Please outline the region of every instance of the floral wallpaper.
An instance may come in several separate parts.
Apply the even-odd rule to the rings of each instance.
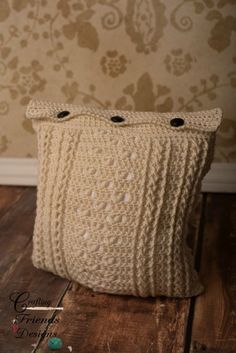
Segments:
[[[30,122],[24,118],[25,108],[31,97],[110,108],[151,111],[184,111],[208,109],[215,107],[222,107],[224,114],[224,120],[218,135],[215,156],[215,162],[236,162],[236,117],[235,110],[236,76],[236,0],[69,0],[0,0],[0,156],[5,157],[37,157],[36,138]]]

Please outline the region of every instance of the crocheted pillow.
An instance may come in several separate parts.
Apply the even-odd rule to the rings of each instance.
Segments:
[[[215,133],[220,124],[222,113],[220,109],[188,113],[135,112],[120,110],[109,110],[73,104],[55,103],[44,100],[32,99],[28,105],[25,116],[33,120],[33,126],[37,133],[39,166],[38,173],[37,208],[34,230],[32,259],[34,266],[75,281],[100,292],[135,295],[144,297],[162,295],[176,297],[186,297],[198,295],[204,290],[194,269],[192,253],[186,244],[186,236],[189,218],[200,190],[202,178],[209,169],[213,156]]]

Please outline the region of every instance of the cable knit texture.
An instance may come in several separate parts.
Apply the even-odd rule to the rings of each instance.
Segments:
[[[204,290],[194,269],[192,251],[185,245],[189,218],[194,209],[201,186],[201,180],[209,169],[213,157],[215,134],[220,124],[222,113],[219,108],[206,111],[187,113],[180,112],[176,113],[138,112],[119,110],[108,110],[81,105],[51,102],[46,100],[32,99],[27,107],[26,117],[31,119],[38,138],[38,173],[37,210],[34,229],[32,261],[35,266],[68,279],[74,280],[96,291],[120,294],[130,294],[141,297],[162,295],[174,297],[186,297],[198,295]],[[115,122],[110,119],[114,116],[124,117],[122,122]],[[183,126],[173,126],[176,118],[182,119]],[[62,110],[70,113],[61,118],[56,117]]]

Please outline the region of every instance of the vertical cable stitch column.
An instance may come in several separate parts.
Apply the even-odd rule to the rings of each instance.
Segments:
[[[47,204],[44,196],[48,194],[47,189],[48,184],[47,184],[49,165],[49,159],[51,144],[52,129],[49,127],[39,127],[38,134],[38,145],[39,153],[38,157],[39,163],[38,167],[39,173],[38,177],[37,198],[37,209],[35,222],[34,229],[34,235],[33,240],[34,244],[32,258],[33,261],[36,266],[40,261],[40,266],[47,267],[46,262],[48,258],[46,254],[47,245],[45,249],[46,240],[48,236],[48,232],[45,226],[46,218],[48,217],[47,212]]]
[[[157,283],[156,274],[157,266],[160,260],[157,258],[158,250],[156,247],[156,242],[158,235],[158,227],[160,219],[161,210],[163,206],[165,192],[166,192],[167,181],[166,174],[167,176],[168,164],[171,150],[170,145],[170,139],[166,137],[167,138],[161,142],[162,149],[158,152],[161,154],[160,169],[160,173],[159,177],[162,181],[159,186],[158,193],[156,191],[156,198],[157,196],[156,205],[155,216],[153,224],[153,232],[151,240],[150,252],[149,257],[150,255],[149,274],[149,280],[150,294],[155,297],[156,293],[156,287]]]
[[[188,164],[188,157],[190,154],[190,149],[189,140],[183,142],[183,149],[181,149],[181,160],[182,164],[179,163],[179,181],[178,185],[176,189],[176,201],[175,212],[172,216],[173,223],[172,224],[171,240],[169,245],[171,262],[169,268],[171,288],[169,287],[170,293],[175,293],[176,296],[180,295],[176,287],[176,283],[178,283],[180,279],[179,276],[179,267],[181,264],[179,261],[177,262],[178,266],[173,265],[177,263],[174,261],[176,252],[180,249],[181,233],[182,227],[178,225],[184,222],[182,210],[186,205],[186,199],[184,193],[184,191],[186,188],[187,179],[186,176]]]
[[[147,190],[147,183],[149,178],[148,174],[150,167],[150,163],[152,148],[152,143],[151,139],[150,139],[145,160],[146,160],[146,170],[145,177],[143,181],[143,187],[142,204],[140,208],[139,223],[137,228],[137,232],[135,236],[134,248],[133,269],[133,275],[135,292],[139,295],[141,290],[140,281],[142,282],[141,275],[142,275],[143,259],[143,237],[145,234],[145,227],[147,226],[147,222],[145,214],[146,208],[147,198],[146,194]]]
[[[63,144],[61,158],[62,167],[59,172],[59,176],[57,184],[58,187],[56,197],[54,201],[55,212],[54,249],[55,255],[54,255],[57,273],[64,277],[70,278],[66,262],[64,250],[64,239],[66,235],[66,231],[64,225],[66,210],[67,191],[70,179],[72,169],[74,164],[75,156],[79,142],[80,138],[80,132],[72,129],[63,130],[65,133],[61,135],[61,144]]]

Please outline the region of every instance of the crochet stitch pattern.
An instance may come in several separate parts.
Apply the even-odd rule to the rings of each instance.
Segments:
[[[210,167],[213,157],[216,132],[221,122],[223,112],[218,108],[206,111],[168,113],[146,112],[104,109],[80,105],[52,102],[47,100],[31,99],[26,110],[26,117],[32,119],[33,127],[37,133],[38,149],[38,168],[37,209],[34,228],[32,261],[35,267],[49,271],[60,276],[77,282],[98,292],[132,295],[144,297],[151,296],[188,297],[200,294],[204,289],[194,268],[192,252],[186,243],[188,222],[193,211],[201,188],[201,182]]]

